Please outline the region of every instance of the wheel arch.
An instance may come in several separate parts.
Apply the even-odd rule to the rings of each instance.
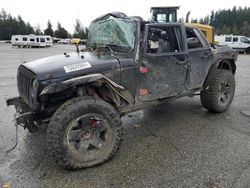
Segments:
[[[233,59],[218,59],[217,61],[212,64],[209,70],[205,80],[203,84],[203,91],[208,85],[207,80],[214,76],[214,75],[216,72],[216,70],[227,70],[231,71],[234,76],[236,72],[236,67],[235,60]]]
[[[219,60],[215,63],[215,64],[217,68],[217,69],[228,70],[232,72],[233,74],[234,75],[236,71],[236,67],[235,60],[233,59],[221,59]]]
[[[134,99],[133,97],[128,90],[127,90],[122,86],[118,84],[101,74],[92,74],[90,75],[82,76],[66,80],[58,83],[54,83],[49,85],[44,88],[40,94],[41,97],[51,94],[53,94],[63,92],[67,89],[71,89],[75,91],[77,94],[77,96],[93,96],[99,98],[101,98],[108,102],[115,104],[116,108],[120,106],[123,101],[127,104],[132,104],[134,103]]]

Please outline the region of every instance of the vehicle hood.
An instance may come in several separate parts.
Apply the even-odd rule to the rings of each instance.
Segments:
[[[114,69],[119,68],[119,64],[118,60],[113,57],[109,54],[97,56],[95,52],[83,52],[79,53],[73,52],[73,53],[57,55],[36,60],[26,63],[25,63],[20,66],[24,66],[35,74],[38,80],[54,79],[64,77],[68,78],[87,74],[97,73],[101,73],[110,70]]]

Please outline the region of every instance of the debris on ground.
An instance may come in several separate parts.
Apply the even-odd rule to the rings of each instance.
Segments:
[[[136,124],[134,124],[134,128],[140,128],[141,126],[142,125]]]
[[[5,182],[3,186],[1,187],[4,188],[11,188],[11,184],[13,183],[9,182]]]
[[[220,180],[217,180],[213,183],[212,188],[221,188]]]
[[[250,109],[249,111],[247,110],[243,110],[239,112],[242,112],[240,113],[249,117],[250,117]]]

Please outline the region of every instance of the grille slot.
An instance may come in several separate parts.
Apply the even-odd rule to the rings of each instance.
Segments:
[[[33,78],[30,73],[31,72],[29,72],[23,68],[20,68],[18,71],[17,78],[19,95],[28,103],[29,103],[31,95],[30,97],[30,89],[32,82]]]

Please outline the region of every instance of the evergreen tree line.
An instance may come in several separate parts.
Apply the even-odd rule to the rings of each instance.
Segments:
[[[21,18],[20,14],[17,18],[13,17],[9,14],[8,15],[4,9],[0,13],[0,40],[10,40],[12,35],[19,34],[23,35],[28,34],[35,34],[39,35],[43,34],[48,35],[59,38],[68,38],[73,37],[77,38],[86,39],[88,34],[88,28],[83,26],[79,19],[76,19],[75,28],[73,35],[72,35],[58,22],[56,30],[54,31],[51,23],[48,19],[47,27],[43,32],[39,26],[33,28],[28,21],[27,23]],[[211,14],[205,17],[198,20],[191,19],[191,22],[198,22],[202,24],[209,24],[215,28],[215,33],[220,35],[221,34],[227,34],[244,35],[250,37],[250,7],[246,7],[242,8],[233,7],[232,9],[227,9],[216,11],[212,11]]]
[[[215,33],[219,35],[223,34],[227,34],[242,35],[250,37],[250,7],[243,7],[245,8],[240,7],[238,8],[234,7],[231,9],[223,10],[215,11],[217,12],[212,11],[210,15],[208,15],[204,18],[201,18],[198,22],[202,24],[208,24],[214,27],[215,29]]]
[[[70,38],[72,37],[77,38],[86,39],[88,34],[88,28],[83,26],[79,19],[76,19],[75,30],[72,36],[59,22],[58,22],[56,30],[54,31],[51,23],[48,19],[47,28],[43,31],[41,30],[39,26],[35,27],[32,27],[28,21],[27,23],[21,18],[20,14],[17,18],[12,16],[4,10],[2,9],[0,13],[0,40],[10,40],[12,35],[19,35],[17,34],[24,35],[32,34],[41,35],[49,35],[53,37],[60,38]]]

